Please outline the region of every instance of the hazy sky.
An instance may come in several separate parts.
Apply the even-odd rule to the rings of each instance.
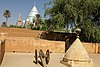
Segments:
[[[11,24],[16,24],[17,20],[19,14],[21,14],[21,20],[25,20],[27,17],[30,11],[34,5],[34,1],[35,3],[35,4],[39,12],[42,17],[44,16],[45,9],[44,8],[44,3],[46,3],[52,0],[0,0],[0,24],[5,21],[5,17],[3,15],[4,10],[9,10],[11,12],[11,16],[8,20],[8,24],[10,25]]]

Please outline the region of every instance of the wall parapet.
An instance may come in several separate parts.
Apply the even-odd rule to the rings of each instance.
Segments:
[[[67,48],[66,45],[69,45],[67,44],[65,45],[65,42],[63,41],[57,41],[45,40],[37,38],[29,37],[8,37],[6,40],[5,45],[6,43],[5,48],[6,52],[32,52],[32,54],[35,50],[36,49],[40,50],[41,48],[44,52],[45,51],[48,49],[52,52],[56,52],[54,53],[59,52],[65,52],[65,48],[66,50]],[[83,46],[84,46],[88,53],[100,53],[100,43],[90,43],[82,42]]]
[[[83,46],[84,46],[88,53],[98,53],[96,54],[100,53],[100,43],[90,43],[82,42]]]
[[[37,38],[29,37],[9,37],[8,39],[7,37],[5,44],[6,44],[5,48],[6,52],[32,52],[32,53],[36,50],[34,49],[40,50],[41,49],[46,52],[47,48],[48,50],[49,48],[50,52],[58,53],[56,52],[65,52],[65,42],[63,41],[55,41],[45,40]]]

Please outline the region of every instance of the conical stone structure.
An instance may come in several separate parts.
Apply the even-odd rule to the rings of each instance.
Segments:
[[[77,38],[70,47],[67,51],[63,58],[64,59],[60,62],[68,66],[69,67],[93,67],[93,62],[89,57],[89,56],[86,50],[79,39],[80,38]]]

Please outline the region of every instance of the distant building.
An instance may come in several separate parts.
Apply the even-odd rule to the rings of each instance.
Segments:
[[[37,9],[35,5],[30,12],[27,19],[27,22],[29,22],[33,23],[33,18],[35,18],[37,13],[38,14],[39,14]]]
[[[22,14],[19,14],[17,22],[17,26],[21,26],[21,19],[20,15]]]
[[[21,26],[24,27],[25,27],[25,20],[23,20]]]
[[[27,28],[29,28],[29,24],[33,24],[35,27],[35,23],[33,23],[33,19],[36,18],[36,15],[39,14],[39,13],[35,5],[34,5],[30,12],[29,13],[27,19],[26,19],[24,23],[23,21],[24,24],[23,25]]]

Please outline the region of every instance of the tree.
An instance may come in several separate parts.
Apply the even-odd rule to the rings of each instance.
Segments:
[[[65,19],[63,14],[62,14],[64,10],[63,7],[64,9],[63,5],[64,7],[64,1],[66,0],[55,1],[57,0],[54,1],[46,4],[48,5],[52,4],[53,6],[52,7],[48,7],[48,9],[46,6],[45,17],[48,17],[48,21],[46,22],[49,22],[49,27],[48,25],[49,28],[47,29],[56,30],[62,30],[65,24],[63,23],[65,23]],[[63,4],[61,4],[62,1]]]
[[[11,17],[11,14],[9,10],[5,10],[3,14],[3,15],[6,19],[6,26],[7,24],[8,18]]]
[[[33,18],[33,27],[32,28],[36,30],[40,30],[40,29],[42,25],[41,22],[42,24],[42,20],[40,14],[36,14],[36,16],[37,17]]]
[[[1,26],[2,27],[7,27],[6,22],[3,22]]]
[[[71,19],[74,23],[76,28],[78,27],[82,29],[82,33],[80,34],[84,35],[84,38],[81,39],[84,39],[86,41],[91,41],[91,39],[93,39],[92,42],[94,42],[93,40],[97,39],[95,40],[99,42],[100,42],[100,41],[98,41],[100,38],[96,39],[95,37],[100,36],[97,34],[100,34],[100,31],[95,23],[96,21],[97,23],[98,18],[100,21],[100,0],[53,0],[51,4],[48,8],[46,7],[45,13],[45,17],[48,17],[48,20],[50,20],[50,25],[54,25],[52,26],[55,30],[60,28],[62,29],[67,25],[68,25],[69,22],[70,24]],[[93,28],[95,27],[96,29]],[[51,6],[53,7],[50,7]],[[98,31],[95,31],[96,30]],[[96,34],[98,35],[95,35]]]
[[[84,20],[86,19],[90,19],[88,18],[93,14],[94,14],[93,17],[98,16],[98,15],[100,12],[100,0],[94,0],[96,1],[90,0],[55,0],[51,3],[53,3],[52,7],[50,8],[51,7],[47,8],[46,7],[45,16],[49,16],[51,18],[49,19],[54,19],[56,15],[57,18],[57,15],[61,14],[65,21],[64,20],[64,24],[67,24],[71,19],[74,20],[75,24],[78,25]],[[55,19],[58,20],[58,18]],[[56,23],[58,22],[57,20]]]
[[[36,14],[36,16],[35,20],[36,26],[39,26],[40,21],[41,23],[40,15],[38,14]]]

